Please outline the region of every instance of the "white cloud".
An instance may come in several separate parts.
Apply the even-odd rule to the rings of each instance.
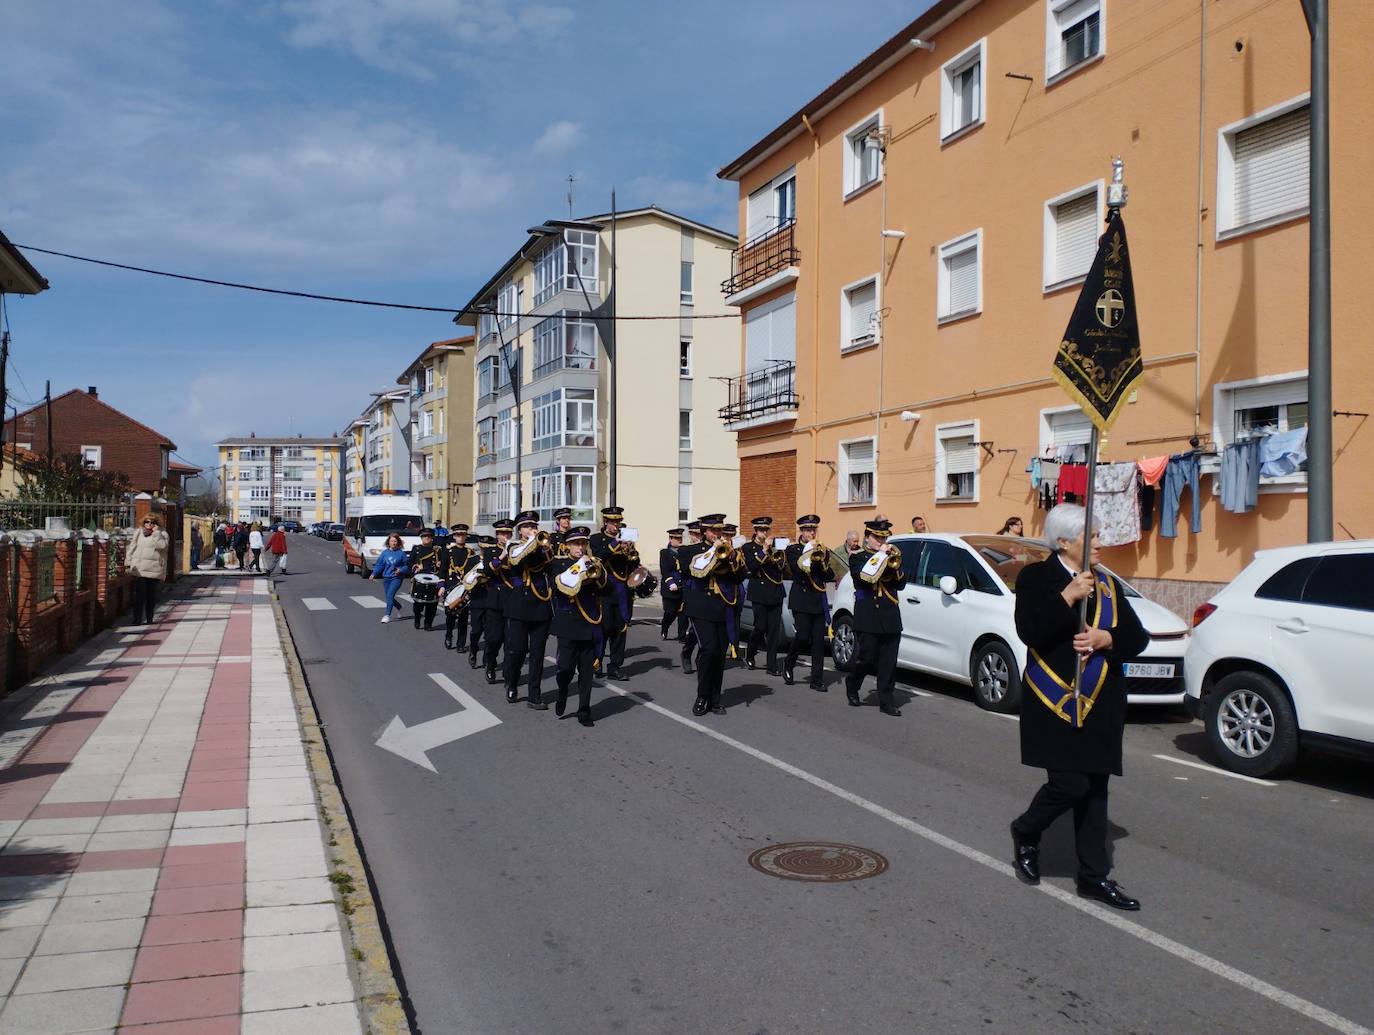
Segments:
[[[564,120],[560,120],[552,123],[543,131],[533,144],[534,153],[543,157],[550,157],[563,154],[581,143],[584,135],[583,127],[580,123]]]
[[[642,176],[632,179],[618,192],[627,206],[652,204],[664,209],[693,217],[727,231],[735,231],[738,221],[738,188],[736,184],[719,180],[713,173],[696,180],[656,176]]]

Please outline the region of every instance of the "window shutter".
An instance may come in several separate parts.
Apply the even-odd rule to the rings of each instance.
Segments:
[[[1049,415],[1051,435],[1052,446],[1086,445],[1091,441],[1092,421],[1081,411],[1074,411]]]
[[[856,287],[849,292],[850,323],[849,330],[849,340],[854,342],[870,338],[876,335],[876,283],[870,283]]]
[[[1231,391],[1232,410],[1239,410],[1306,402],[1308,395],[1308,385],[1306,377],[1295,380],[1267,383],[1236,388]]]
[[[871,473],[874,469],[874,442],[870,439],[848,443],[843,450],[846,461],[846,474],[852,474]]]
[[[745,315],[746,335],[745,371],[762,368],[770,360],[782,360],[795,363],[796,353],[795,341],[796,337],[795,294],[790,294],[782,298],[755,308]]]
[[[1055,207],[1055,266],[1054,283],[1086,275],[1096,254],[1098,242],[1097,195],[1095,191],[1062,203]]]
[[[945,471],[947,475],[974,473],[977,469],[977,448],[973,443],[972,435],[942,440],[945,456]]]
[[[1305,208],[1309,201],[1309,154],[1310,108],[1306,106],[1237,133],[1234,138],[1234,225],[1242,226]]]
[[[1100,0],[1076,0],[1076,2],[1061,5],[1055,13],[1056,22],[1061,32],[1066,31],[1100,11]]]
[[[948,316],[977,308],[978,290],[978,248],[974,246],[949,256],[946,260],[948,272]]]
[[[772,210],[772,187],[767,185],[749,196],[747,203],[747,216],[746,241],[752,240],[773,228]]]

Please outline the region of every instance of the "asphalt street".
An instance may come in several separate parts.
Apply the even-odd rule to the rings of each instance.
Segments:
[[[626,682],[595,690],[592,729],[506,701],[460,654],[443,650],[442,631],[416,632],[408,619],[380,625],[381,583],[343,574],[340,544],[293,535],[288,576],[275,581],[374,881],[418,1030],[426,1033],[956,1031],[1299,1032],[1374,1028],[1374,881],[1374,766],[1316,758],[1285,782],[1246,781],[1209,767],[1201,726],[1172,711],[1135,709],[1125,739],[1125,776],[1111,784],[1115,876],[1144,906],[1130,916],[1081,902],[1073,893],[1074,854],[1067,818],[1045,837],[1042,887],[1026,888],[1011,876],[1008,826],[1044,776],[1019,764],[1016,720],[979,711],[965,688],[909,679],[899,720],[847,705],[834,672],[826,694],[734,666],[726,672],[726,716],[690,717],[694,686],[650,620],[633,628]],[[750,868],[749,854],[773,842],[853,844],[885,856],[888,870],[870,879],[830,884],[785,880]],[[499,721],[427,752],[434,771],[376,745],[396,716],[408,727],[468,709],[433,674],[445,675]]]

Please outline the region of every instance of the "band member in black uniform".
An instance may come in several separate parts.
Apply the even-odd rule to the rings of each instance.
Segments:
[[[604,614],[604,591],[606,579],[604,566],[588,554],[589,528],[579,526],[568,531],[563,540],[568,556],[552,561],[555,585],[553,631],[558,640],[555,713],[560,716],[564,715],[569,689],[575,676],[578,683],[577,721],[588,728],[594,725],[590,712],[590,697]]]
[[[770,535],[772,517],[755,517],[752,522],[753,537],[742,549],[749,580],[746,595],[752,606],[753,624],[746,650],[746,667],[751,670],[756,669],[756,656],[760,646],[767,648],[767,670],[770,675],[781,675],[777,653],[782,634],[782,606],[784,599],[785,564],[783,555],[774,549]]]
[[[443,587],[444,596],[458,584],[467,570],[469,556],[473,551],[467,546],[467,536],[470,530],[467,524],[459,523],[450,527],[451,540],[446,550],[441,570],[445,580]],[[463,652],[467,649],[466,642],[469,618],[467,600],[463,606],[455,609],[445,608],[445,647]]]
[[[568,557],[568,552],[563,546],[571,527],[572,515],[571,509],[565,507],[556,509],[553,514],[553,529],[549,534],[549,539],[555,551],[555,557]]]
[[[677,621],[676,639],[680,642],[684,639],[686,620],[682,613],[682,588],[683,578],[678,553],[682,546],[683,528],[675,528],[667,531],[668,545],[660,550],[659,562],[660,572],[659,588],[663,610],[663,616],[660,626],[661,639],[667,640],[670,627]]]
[[[691,675],[695,670],[693,659],[699,644],[693,624],[686,613],[685,602],[686,569],[687,561],[685,552],[701,544],[703,540],[700,521],[694,520],[687,523],[685,527],[687,538],[686,544],[678,549],[678,565],[683,574],[684,599],[682,615],[687,627],[681,641],[683,645],[681,653],[682,667],[684,674]]]
[[[506,623],[505,616],[508,597],[512,588],[509,574],[504,565],[514,523],[509,519],[500,519],[492,523],[496,541],[494,560],[489,561],[488,608],[484,637],[483,663],[488,684],[495,684],[497,680],[497,658],[505,642]]]
[[[521,671],[528,658],[528,707],[538,710],[548,710],[541,693],[545,649],[553,616],[552,603],[553,588],[550,567],[554,552],[547,535],[538,531],[538,513],[526,510],[516,517],[516,538],[500,568],[512,584],[505,603],[506,627],[504,678],[507,702],[514,703],[518,700],[518,688]]]
[[[1119,581],[1098,567],[1097,532],[1092,533],[1090,571],[1081,570],[1086,516],[1081,505],[1061,504],[1048,512],[1044,536],[1055,556],[1022,568],[1016,579],[1015,616],[1017,631],[1028,649],[1021,701],[1020,735],[1022,763],[1047,770],[1047,782],[1038,790],[1026,811],[1012,822],[1013,864],[1017,877],[1027,884],[1038,884],[1040,835],[1065,811],[1073,812],[1078,868],[1076,879],[1078,894],[1130,912],[1141,907],[1110,878],[1111,858],[1108,846],[1108,781],[1122,773],[1122,742],[1127,705],[1121,665],[1142,652],[1150,641]],[[1087,600],[1087,627],[1080,633],[1080,602]],[[1082,662],[1077,694],[1073,679]]]
[[[853,625],[858,639],[856,654],[846,681],[847,701],[852,706],[861,706],[859,693],[865,674],[872,673],[876,675],[880,712],[894,717],[901,714],[895,703],[895,679],[902,624],[898,596],[903,580],[900,550],[887,542],[891,529],[891,521],[875,518],[865,524],[864,548],[851,556],[849,562],[855,593]]]
[[[482,575],[477,584],[467,593],[469,618],[469,639],[468,650],[470,667],[476,670],[481,664],[481,647],[488,622],[491,618],[495,604],[495,592],[490,583],[491,567],[499,553],[494,536],[481,535],[478,539],[478,547],[470,551],[465,576],[474,568],[482,568]]]
[[[814,690],[825,692],[824,665],[827,632],[830,622],[830,609],[825,585],[838,581],[831,566],[830,552],[818,539],[819,516],[811,514],[798,517],[799,541],[788,546],[784,552],[786,569],[792,585],[788,595],[788,606],[793,615],[794,635],[784,660],[783,677],[787,685],[795,684],[795,667],[800,654],[809,652],[811,664],[809,685]]]
[[[734,615],[732,628],[728,629],[729,642],[727,652],[727,657],[732,660],[738,656],[739,640],[742,628],[742,614],[745,598],[742,585],[735,594],[733,607]],[[723,538],[738,550],[743,544],[735,545],[735,541],[740,538],[738,526],[732,523],[727,523],[722,528]]]
[[[724,715],[721,693],[726,656],[735,605],[744,571],[744,560],[723,535],[724,514],[710,514],[700,518],[705,539],[702,543],[683,548],[681,555],[687,576],[684,592],[686,612],[696,630],[700,648],[697,669],[697,696],[691,712],[699,717],[709,711]]]
[[[633,595],[627,581],[640,562],[634,543],[620,543],[619,538],[624,522],[623,507],[602,508],[603,523],[601,532],[590,536],[589,545],[592,555],[600,561],[606,570],[604,634],[603,649],[609,648],[609,664],[602,666],[607,678],[615,680],[627,679],[623,667],[628,630],[633,618]]]
[[[414,628],[419,629],[423,618],[424,630],[432,628],[438,605],[439,590],[441,583],[422,580],[417,577],[423,574],[434,578],[442,578],[442,567],[445,560],[443,552],[435,543],[434,529],[425,527],[420,534],[420,543],[411,549],[409,556],[409,564],[412,581],[411,590]]]

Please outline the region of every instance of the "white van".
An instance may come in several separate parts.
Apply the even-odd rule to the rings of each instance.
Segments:
[[[424,520],[418,502],[405,491],[370,490],[363,496],[346,500],[346,518],[342,540],[345,569],[350,574],[357,570],[365,577],[370,573],[390,534],[399,533],[405,550],[417,545]]]

